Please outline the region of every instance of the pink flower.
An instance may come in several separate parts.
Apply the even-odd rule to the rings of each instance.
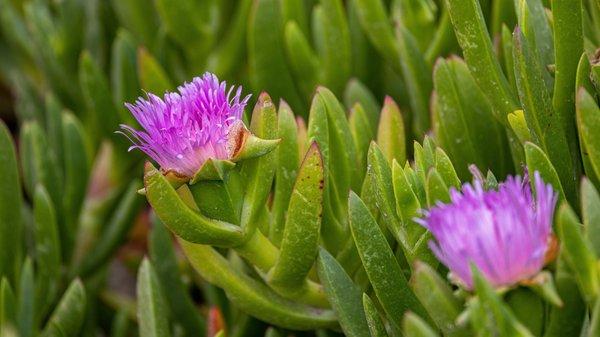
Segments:
[[[544,184],[537,171],[534,175],[536,196],[533,195],[527,180],[523,181],[520,177],[510,177],[496,190],[484,191],[479,180],[473,185],[465,184],[460,192],[454,189],[451,192],[451,204],[439,204],[424,213],[424,218],[418,221],[431,232],[436,240],[429,243],[430,247],[439,260],[449,268],[453,276],[469,289],[473,286],[470,264],[474,264],[494,287],[509,286],[532,277],[542,269],[545,262],[545,257],[551,237],[553,214],[557,199],[557,195],[550,185]]]
[[[147,99],[140,98],[133,104],[125,104],[144,130],[137,130],[127,125],[120,125],[123,132],[133,143],[129,150],[140,149],[159,164],[164,172],[172,171],[187,178],[193,176],[209,158],[218,159],[229,159],[233,155],[234,145],[229,135],[243,126],[241,119],[244,109],[250,96],[241,98],[241,86],[236,89],[232,86],[228,90],[225,82],[220,82],[215,75],[207,72],[201,78],[197,77],[191,82],[178,87],[178,92],[166,92],[163,99],[151,93],[147,95]]]

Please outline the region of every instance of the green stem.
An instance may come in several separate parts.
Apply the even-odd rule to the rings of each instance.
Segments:
[[[266,273],[275,265],[279,254],[278,250],[259,230],[255,230],[250,238],[241,245],[234,248],[238,254],[246,259],[256,266],[262,271]]]

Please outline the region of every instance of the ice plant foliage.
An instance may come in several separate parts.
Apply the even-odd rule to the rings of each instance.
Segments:
[[[180,175],[191,177],[207,159],[229,159],[234,149],[230,141],[230,132],[239,127],[244,109],[250,96],[241,97],[242,88],[228,87],[225,82],[220,82],[214,74],[206,72],[202,77],[195,77],[191,82],[178,87],[178,92],[167,92],[162,99],[150,92],[145,99],[140,97],[134,104],[126,103],[127,107],[144,130],[137,130],[128,125],[121,125],[123,132],[134,144],[129,149],[140,149],[158,163],[164,171],[173,171]]]
[[[430,247],[434,253],[450,270],[454,278],[469,289],[473,286],[470,264],[474,264],[494,287],[509,286],[533,276],[542,269],[552,233],[552,222],[557,196],[550,185],[544,183],[538,172],[534,173],[536,195],[532,192],[527,180],[520,177],[510,177],[496,190],[485,191],[478,179],[473,185],[465,184],[461,191],[451,190],[451,204],[439,204],[424,213],[424,218],[418,221],[433,233],[435,241],[430,242]]]

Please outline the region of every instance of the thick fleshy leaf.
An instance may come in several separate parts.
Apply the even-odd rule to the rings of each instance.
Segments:
[[[292,110],[283,100],[280,104],[278,114],[278,136],[281,140],[277,150],[277,166],[275,178],[275,184],[272,210],[273,218],[269,235],[270,238],[278,247],[282,239],[285,222],[285,217],[295,180],[298,173],[299,161],[298,131]]]
[[[367,294],[363,294],[362,302],[367,322],[371,337],[388,337],[388,335],[383,321],[378,311],[376,306]]]
[[[75,116],[69,113],[63,113],[62,118],[62,148],[64,152],[64,183],[65,183],[63,195],[64,214],[68,229],[75,232],[87,188],[90,169],[90,160],[88,151],[86,134],[82,126]]]
[[[159,0],[155,2],[156,6],[156,10],[167,34],[186,50],[192,60],[201,63],[209,49],[215,41],[214,26],[211,25],[211,12],[209,7],[211,2],[205,2],[204,5],[200,2],[188,1],[180,1],[173,3],[163,0]]]
[[[429,207],[434,207],[438,202],[445,203],[450,203],[450,196],[448,188],[443,179],[436,169],[431,169],[427,175],[426,186],[427,203]]]
[[[74,274],[87,276],[97,271],[103,264],[107,262],[126,238],[126,236],[135,223],[135,218],[143,205],[143,198],[140,197],[137,192],[140,188],[142,184],[137,180],[133,180],[127,187],[116,208],[107,220],[103,231],[94,246],[84,258]]]
[[[238,70],[242,63],[246,55],[246,48],[245,39],[247,35],[247,22],[252,6],[253,0],[242,0],[237,3],[235,12],[228,26],[227,31],[222,39],[218,43],[215,49],[209,56],[207,62],[207,69],[221,77],[228,78]]]
[[[533,142],[543,149],[554,166],[559,177],[566,196],[571,203],[577,200],[576,193],[576,183],[578,175],[577,169],[574,165],[565,131],[561,117],[554,112],[548,89],[544,83],[541,68],[523,34],[518,28],[514,34],[514,51],[516,80],[520,98],[523,104],[525,117]]]
[[[23,179],[25,188],[29,195],[33,196],[35,187],[38,184],[43,185],[50,196],[56,211],[57,219],[62,219],[63,214],[62,210],[63,202],[62,197],[65,190],[54,153],[48,149],[48,142],[45,134],[37,122],[32,122],[23,125],[20,136],[21,151],[20,155],[23,172]],[[59,224],[59,231],[63,257],[65,259],[70,256],[70,250],[72,246],[74,233],[67,227],[67,223],[61,221]]]
[[[7,279],[8,278],[3,277],[0,282],[0,334],[16,333],[16,311],[17,305],[14,293]]]
[[[352,108],[356,103],[360,103],[365,113],[368,123],[364,124],[364,128],[368,128],[373,133],[375,133],[377,129],[377,124],[380,117],[381,106],[371,91],[362,83],[356,79],[351,79],[348,84],[344,93],[344,103],[347,108]]]
[[[333,256],[323,249],[321,249],[319,254],[318,265],[319,278],[323,283],[324,288],[328,298],[333,308],[337,313],[342,329],[347,336],[353,336],[360,337],[369,335],[369,329],[362,306],[362,293],[359,288],[355,285]]]
[[[256,227],[259,214],[263,209],[270,192],[276,169],[276,153],[272,152],[265,155],[247,160],[242,163],[241,173],[242,178],[245,182],[245,191],[241,213],[241,225],[246,233],[252,233]],[[268,94],[264,92],[260,94],[253,112],[250,127],[250,131],[257,137],[267,140],[277,139],[278,119],[275,106]]]
[[[511,164],[505,135],[498,122],[493,116],[492,108],[476,83],[466,64],[460,59],[454,57],[448,60],[440,59],[436,64],[434,72],[434,82],[437,95],[437,109],[440,121],[439,129],[444,135],[442,145],[446,149],[454,164],[460,177],[465,180],[471,176],[467,166],[474,164],[482,170],[492,169],[500,174],[508,172]]]
[[[156,38],[159,25],[158,24],[158,17],[154,6],[149,6],[145,0],[112,0],[111,3],[118,18],[121,25],[130,31],[146,45],[152,45]]]
[[[600,127],[600,111],[593,97],[584,89],[579,89],[577,96],[577,123],[581,137],[580,140],[585,150],[581,155],[588,160],[593,168],[596,176],[600,176],[600,135],[597,131]]]
[[[402,163],[406,161],[406,137],[404,124],[401,112],[398,106],[391,97],[386,96],[380,117],[377,135],[377,143],[390,163],[394,160]]]
[[[263,283],[259,282],[235,269],[222,255],[209,246],[199,245],[180,240],[180,244],[193,267],[199,272],[201,276],[210,282],[224,289],[228,296],[239,308],[260,319],[273,324],[292,329],[304,330],[335,326],[336,322],[335,314],[330,310],[324,310],[300,304],[283,298],[271,290]]]
[[[125,29],[118,30],[111,49],[110,87],[112,91],[113,100],[117,103],[119,110],[120,121],[129,125],[135,125],[134,118],[120,102],[134,102],[141,92],[137,73],[138,69],[137,65],[136,46],[133,36]]]
[[[84,320],[86,309],[86,292],[84,287],[79,279],[74,279],[65,292],[51,316],[42,333],[43,337],[74,337],[78,336]]]
[[[363,202],[356,194],[350,193],[349,206],[350,224],[355,242],[364,267],[377,297],[387,315],[395,329],[399,329],[401,325],[400,313],[411,310],[427,318],[426,312],[410,288],[406,279],[396,260],[392,251],[379,227]]]
[[[518,288],[508,293],[504,299],[507,305],[512,311],[516,319],[520,321],[533,335],[540,336],[543,330],[545,321],[544,322],[545,309],[543,299],[538,296],[537,294],[530,290],[525,288]]]
[[[283,35],[283,22],[281,16],[281,6],[279,1],[273,0],[260,0],[254,2],[248,22],[248,34],[247,38],[249,70],[250,80],[255,91],[266,90],[274,99],[285,98],[294,111],[304,111],[304,103],[299,96],[286,62]]]
[[[405,250],[410,246],[407,240],[405,231],[400,222],[396,212],[397,208],[394,196],[394,192],[392,176],[392,172],[389,164],[376,142],[372,142],[368,154],[368,167],[367,174],[373,181],[373,189],[376,199],[376,204],[381,216],[380,220],[402,245]]]
[[[565,196],[561,182],[552,164],[542,149],[533,143],[528,142],[524,145],[526,157],[526,162],[529,172],[539,172],[543,180],[547,183],[551,184],[555,191],[558,192],[561,200],[565,200]]]
[[[322,160],[317,143],[313,143],[307,153],[298,173],[289,203],[279,258],[273,269],[269,274],[269,283],[278,288],[284,288],[292,292],[299,289],[305,280],[314,262],[318,250],[320,229],[323,207],[324,170]]]
[[[585,303],[581,297],[573,271],[569,269],[563,258],[564,254],[564,249],[558,259],[556,277],[556,284],[559,295],[563,301],[563,306],[560,307],[554,306],[551,309],[546,330],[544,336],[547,337],[557,337],[577,335],[581,333],[581,329],[584,322],[584,318],[586,314],[586,307]]]
[[[320,61],[310,45],[306,37],[298,25],[294,20],[285,24],[285,45],[288,60],[295,79],[299,88],[304,96],[310,96],[314,91],[317,84],[319,71]]]
[[[317,14],[313,16],[313,25],[315,30],[319,36],[314,36],[317,43],[317,49],[321,57],[322,71],[321,83],[328,87],[338,95],[342,93],[351,73],[352,60],[349,29],[347,20],[344,9],[342,0],[320,0],[319,5],[315,10]],[[322,43],[317,42],[322,39]]]
[[[19,335],[25,337],[30,337],[34,335],[36,318],[36,297],[35,278],[31,259],[26,258],[24,263],[22,265],[18,287],[17,300],[17,322],[19,330]]]
[[[147,197],[154,210],[158,216],[168,228],[181,237],[191,242],[218,245],[225,245],[238,244],[242,242],[243,236],[241,228],[231,224],[220,221],[210,219],[196,211],[189,208],[167,180],[160,172],[149,163],[147,163],[144,178],[144,183]]]
[[[433,85],[431,75],[431,66],[427,64],[423,55],[419,50],[416,39],[408,29],[400,24],[397,29],[397,40],[399,45],[400,55],[400,61],[404,78],[407,88],[411,110],[412,129],[415,135],[419,138],[429,130],[430,125],[429,101]]]
[[[586,238],[590,242],[596,256],[600,256],[600,195],[592,183],[587,178],[583,178],[581,185],[581,207],[582,219]]]
[[[442,149],[438,147],[435,151],[435,167],[438,172],[447,186],[452,187],[459,189],[461,185],[461,181],[458,177],[453,164],[447,154]]]
[[[384,1],[380,0],[351,0],[356,2],[356,7],[360,22],[369,39],[378,51],[397,71],[401,72],[400,59],[400,53],[399,46],[396,39],[385,8]]]
[[[147,92],[153,93],[160,97],[166,92],[175,88],[167,74],[159,62],[143,47],[138,49],[137,56],[137,61],[139,81],[141,88]]]
[[[53,204],[47,192],[42,185],[37,185],[34,198],[34,231],[36,255],[35,261],[37,269],[36,299],[38,310],[42,317],[53,302],[58,290],[58,283],[61,273],[61,253],[57,222]]]
[[[404,315],[403,324],[403,331],[406,336],[417,337],[437,337],[438,335],[433,328],[428,325],[423,319],[411,312],[409,312]]]
[[[325,179],[325,199],[322,228],[322,236],[325,246],[331,251],[337,251],[342,248],[343,242],[338,238],[345,237],[347,232],[342,223],[338,219],[338,211],[340,207],[340,197],[335,189],[335,185],[330,180],[330,170],[331,144],[330,139],[334,138],[331,134],[328,119],[326,103],[322,95],[315,95],[312,101],[307,136],[309,142],[317,142],[323,159]],[[342,168],[344,171],[348,168]]]
[[[167,229],[155,217],[152,231],[150,235],[149,247],[152,264],[154,268],[163,293],[168,294],[165,298],[169,305],[173,320],[181,325],[185,331],[186,336],[195,336],[202,332],[206,331],[205,323],[187,292],[187,290],[181,279],[180,271],[178,265],[178,261],[173,248],[173,241]]]
[[[516,319],[514,315],[506,305],[502,301],[490,284],[488,283],[478,270],[472,268],[474,279],[475,289],[477,296],[476,300],[471,303],[469,310],[471,323],[475,331],[482,336],[495,336],[533,337],[532,333]]]
[[[592,306],[600,290],[600,279],[597,270],[597,259],[589,241],[585,238],[581,229],[581,225],[573,211],[568,204],[564,203],[560,207],[557,214],[558,228],[558,233],[563,246],[565,260],[573,271],[581,292],[588,303]]]
[[[425,308],[436,325],[445,335],[457,337],[462,336],[466,337],[472,334],[465,326],[457,326],[457,320],[463,309],[463,303],[459,298],[455,297],[450,286],[440,277],[436,271],[426,264],[417,262],[412,276],[410,282],[411,286],[420,302]]]
[[[160,284],[157,276],[149,260],[144,259],[139,269],[137,279],[137,316],[139,324],[139,332],[140,336],[158,337],[166,337],[170,336],[170,331],[166,301],[160,288]]]
[[[119,126],[119,113],[113,100],[109,86],[108,81],[99,65],[95,62],[89,52],[83,52],[79,61],[79,81],[90,116],[89,120],[87,121],[89,129],[93,130],[98,127],[102,132],[97,136],[104,137],[112,137]]]
[[[475,80],[489,101],[498,120],[505,122],[507,114],[517,109],[517,103],[506,78],[503,74],[499,63],[496,58],[483,15],[479,1],[475,0],[446,0],[445,3],[453,24],[457,39],[462,49],[467,64]]]
[[[366,167],[368,150],[370,142],[375,138],[373,133],[370,128],[368,117],[361,103],[355,103],[351,109],[349,115],[348,120],[353,138],[356,146],[356,154],[359,167],[362,168]],[[361,169],[357,178],[358,181],[363,181],[365,172]]]
[[[577,143],[577,134],[575,122],[575,94],[577,89],[576,84],[577,69],[579,62],[578,58],[582,54],[584,41],[583,34],[582,1],[556,0],[551,2],[552,7],[555,58],[554,86],[554,90],[552,99],[554,110],[561,118],[571,153],[577,153],[578,148]],[[548,54],[541,52],[542,55]]]
[[[414,218],[418,215],[418,212],[422,207],[406,176],[404,171],[397,161],[392,162],[392,178],[396,212],[397,212],[401,219],[403,228],[406,232],[408,240],[413,246],[426,229],[414,222]]]
[[[21,235],[22,229],[21,210],[22,196],[15,149],[10,132],[3,122],[0,120],[0,187],[0,226],[0,245],[7,252],[13,253],[0,254],[0,275],[7,277],[10,282],[16,282],[16,279],[21,261]]]

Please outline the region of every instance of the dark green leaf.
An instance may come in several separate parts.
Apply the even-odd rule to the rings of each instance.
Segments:
[[[166,337],[170,336],[168,313],[164,297],[163,297],[158,279],[150,262],[146,259],[144,259],[139,269],[137,279],[137,297],[138,301],[137,310],[137,315],[139,323],[139,332],[140,336],[158,337]]]
[[[427,314],[410,288],[406,279],[396,260],[392,251],[379,227],[362,201],[356,194],[350,193],[349,208],[350,222],[353,236],[364,267],[377,297],[393,326],[398,330],[401,325],[401,315],[409,309],[427,318]]]
[[[22,198],[21,193],[21,189],[15,150],[10,132],[3,122],[0,120],[0,187],[0,226],[0,245],[5,251],[10,253],[0,254],[0,275],[7,278],[11,282],[16,282],[18,271],[21,261],[21,234],[22,230],[21,209]]]
[[[336,260],[325,250],[321,249],[319,254],[318,265],[319,278],[323,283],[324,288],[328,298],[333,308],[336,312],[344,333],[348,336],[353,336],[360,337],[369,335],[369,329],[362,306],[362,294],[359,288],[353,282]]]

